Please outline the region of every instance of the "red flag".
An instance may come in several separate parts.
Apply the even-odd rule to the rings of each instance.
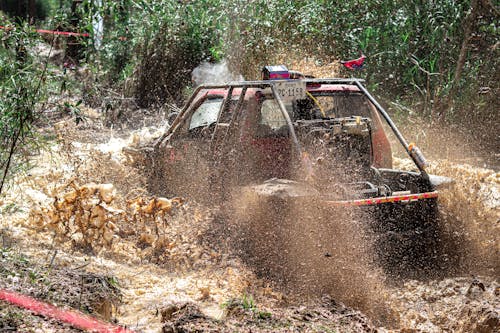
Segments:
[[[352,70],[361,70],[364,64],[366,57],[365,55],[361,54],[361,57],[353,60],[345,61],[341,61],[341,65],[342,64],[346,67]]]

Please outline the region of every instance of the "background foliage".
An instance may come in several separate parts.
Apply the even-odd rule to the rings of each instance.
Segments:
[[[499,31],[498,26],[499,8],[490,0],[442,0],[438,1],[366,0],[335,2],[330,1],[250,0],[223,1],[219,0],[182,1],[174,0],[120,0],[116,1],[96,0],[47,0],[35,2],[49,18],[48,26],[92,32],[96,14],[104,17],[105,29],[102,47],[97,50],[87,46],[87,60],[98,61],[100,78],[114,84],[130,79],[135,83],[134,95],[143,106],[171,100],[182,104],[181,89],[190,84],[190,73],[202,60],[216,62],[226,57],[233,70],[243,74],[248,80],[258,78],[261,66],[286,55],[313,57],[321,63],[357,57],[361,51],[369,57],[365,71],[354,74],[366,78],[379,94],[392,98],[399,97],[418,101],[419,111],[425,114],[455,112],[483,87],[494,89],[497,81]],[[78,8],[78,27],[71,26],[71,6]],[[465,45],[466,55],[463,63],[459,63],[460,53]],[[457,66],[463,66],[462,73],[456,78]],[[4,7],[12,7],[11,1],[3,0]],[[469,19],[470,31],[466,31]]]
[[[366,70],[356,75],[365,77],[378,93],[389,98],[395,97],[415,101],[419,111],[425,115],[455,116],[468,113],[467,104],[474,100],[479,104],[485,103],[489,94],[478,94],[480,88],[497,89],[498,67],[498,9],[489,1],[406,1],[364,0],[352,2],[264,0],[234,1],[205,0],[188,2],[172,1],[135,1],[128,6],[132,11],[128,25],[129,32],[134,36],[135,58],[129,57],[130,65],[136,69],[136,96],[144,106],[170,99],[179,102],[183,99],[178,94],[182,87],[189,84],[190,71],[203,60],[214,61],[227,58],[233,70],[241,73],[248,79],[258,78],[261,66],[275,60],[284,54],[313,57],[323,64],[340,59],[357,57],[361,51],[369,57]],[[466,32],[467,19],[473,16],[470,32]],[[460,63],[460,51],[465,47],[466,58]],[[463,66],[462,74],[456,77],[457,66]]]

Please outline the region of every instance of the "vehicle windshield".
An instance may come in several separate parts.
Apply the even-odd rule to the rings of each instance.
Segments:
[[[274,99],[267,99],[263,101],[261,109],[261,115],[260,124],[268,126],[273,130],[279,129],[284,126],[287,126],[287,122],[280,109],[278,102]]]
[[[189,126],[189,131],[195,128],[207,126],[216,122],[218,117],[219,112],[224,98],[214,98],[212,99],[208,99],[203,102],[193,114],[190,121]]]

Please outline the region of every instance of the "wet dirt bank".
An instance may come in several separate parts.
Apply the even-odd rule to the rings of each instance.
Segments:
[[[367,311],[363,313],[353,308],[347,297],[340,301],[328,295],[307,297],[280,288],[272,281],[256,274],[252,268],[232,252],[226,239],[215,232],[222,222],[219,218],[216,207],[201,206],[187,200],[180,204],[150,195],[145,189],[145,181],[122,152],[122,147],[133,146],[155,135],[156,127],[117,137],[111,131],[100,127],[100,137],[96,139],[93,129],[100,123],[86,124],[87,128],[77,128],[68,120],[56,125],[60,140],[39,156],[36,168],[18,178],[1,201],[0,227],[12,240],[1,248],[13,248],[44,264],[57,251],[53,265],[64,267],[85,267],[85,272],[115,277],[122,294],[122,301],[113,311],[112,318],[135,330],[145,332],[207,331],[298,332],[496,332],[499,328],[500,289],[498,284],[499,208],[499,175],[497,171],[443,160],[432,163],[429,172],[455,178],[455,187],[443,195],[440,202],[450,234],[456,234],[459,268],[442,277],[431,277],[427,280],[386,280],[382,275],[378,283],[384,287],[375,294],[384,302],[373,302],[374,313],[382,305],[394,321],[382,324]],[[354,287],[369,294],[371,285],[360,284]],[[341,278],[335,288],[344,289]],[[353,277],[343,276],[347,280],[356,281]],[[400,161],[401,168],[408,161]],[[87,216],[84,211],[94,212]]]

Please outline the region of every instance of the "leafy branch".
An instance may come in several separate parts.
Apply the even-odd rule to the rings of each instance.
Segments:
[[[35,38],[26,26],[17,26],[4,32],[2,40],[4,49],[0,56],[0,77],[2,81],[0,88],[3,97],[0,103],[0,132],[2,136],[0,150],[0,171],[1,175],[0,188],[0,195],[3,191],[15,159],[21,147],[25,145],[33,133],[31,124],[37,119],[35,109],[41,98],[41,92],[46,82],[48,58],[42,66],[43,70],[39,71],[28,51],[29,45]],[[49,53],[52,51],[52,44]]]

